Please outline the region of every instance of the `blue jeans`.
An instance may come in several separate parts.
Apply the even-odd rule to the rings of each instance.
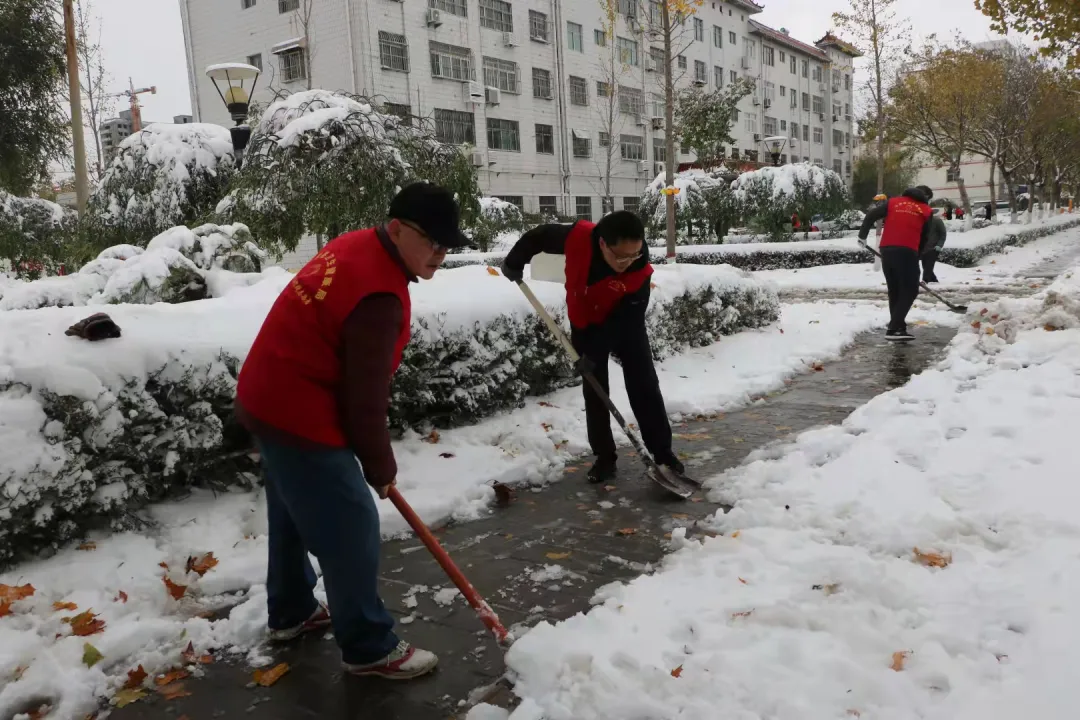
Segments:
[[[269,555],[267,579],[269,624],[272,629],[290,628],[307,620],[318,607],[313,592],[317,579],[307,553],[317,557],[323,574],[334,633],[345,663],[362,664],[374,662],[388,655],[398,643],[391,618],[378,594],[378,573],[380,554],[380,522],[375,502],[355,455],[348,449],[309,450],[279,444],[256,437],[264,469],[269,531]]]

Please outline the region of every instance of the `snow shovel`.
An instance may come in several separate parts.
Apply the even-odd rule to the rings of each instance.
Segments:
[[[669,492],[685,499],[689,497],[699,488],[700,484],[666,467],[659,465],[645,449],[642,442],[631,429],[584,361],[578,354],[570,340],[529,288],[524,281],[518,280],[517,284],[537,313],[543,320],[553,335],[566,351],[574,366],[606,406],[629,440],[646,467],[646,474],[654,482]]]
[[[945,298],[930,288],[925,281],[920,281],[920,287],[945,305],[954,312],[965,314],[968,312],[968,306],[964,305],[956,305],[951,303]],[[860,245],[874,254],[880,260],[882,255],[876,249],[869,246],[862,240],[858,240]]]
[[[452,581],[476,612],[482,622],[492,633],[499,644],[504,647],[508,647],[514,639],[501,623],[497,615],[471,584],[438,541],[396,488],[391,486],[388,497],[398,510]]]

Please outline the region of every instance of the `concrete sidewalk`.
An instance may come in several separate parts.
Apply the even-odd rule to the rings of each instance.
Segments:
[[[519,488],[510,502],[495,509],[484,519],[441,529],[436,535],[507,626],[527,627],[544,620],[555,622],[589,609],[589,599],[600,586],[639,575],[664,557],[671,528],[709,517],[722,507],[707,501],[702,492],[690,502],[670,497],[644,479],[635,458],[623,451],[616,487],[596,487],[585,482],[585,462],[567,469],[562,481],[543,488]],[[384,543],[382,577],[384,601],[402,623],[397,629],[403,638],[440,654],[440,669],[430,677],[402,684],[342,676],[338,651],[330,634],[304,638],[285,648],[271,650],[275,662],[288,662],[291,670],[271,688],[252,687],[251,667],[219,661],[205,667],[205,676],[186,681],[192,695],[167,702],[157,695],[112,713],[114,720],[186,717],[190,720],[251,717],[269,720],[308,718],[432,720],[465,716],[460,706],[474,689],[494,682],[504,671],[501,651],[460,596],[443,605],[435,601],[436,590],[453,587],[419,541],[411,539]],[[811,427],[841,422],[852,410],[878,394],[903,384],[933,361],[954,334],[950,329],[921,327],[915,344],[886,343],[880,333],[861,335],[840,360],[792,380],[785,389],[741,411],[690,420],[675,427],[677,447],[693,475],[706,479],[742,462],[750,451]],[[513,698],[502,696],[492,702],[508,705]],[[543,569],[561,565],[563,575]]]

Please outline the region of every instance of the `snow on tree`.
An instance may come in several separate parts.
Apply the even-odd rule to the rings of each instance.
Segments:
[[[842,178],[836,172],[807,163],[767,167],[740,175],[731,185],[740,215],[754,227],[769,235],[774,240],[787,239],[788,233],[785,227],[796,214],[803,225],[808,227],[810,219],[816,214],[835,215],[846,209],[849,203],[849,196]]]
[[[362,97],[340,92],[310,90],[291,95],[269,106],[254,129],[235,191],[218,206],[220,216],[247,224],[263,246],[281,252],[294,250],[304,233],[329,238],[349,229],[374,225],[384,220],[391,199],[404,185],[421,179],[440,184],[454,192],[460,205],[464,224],[469,227],[480,213],[477,173],[462,148],[440,142],[431,126],[420,118],[405,118],[379,112],[374,103]]]
[[[521,210],[514,204],[492,197],[481,197],[480,202],[481,211],[471,229],[471,239],[480,251],[489,251],[500,234],[519,232],[525,229],[525,222]]]
[[[54,273],[63,262],[67,243],[71,240],[77,221],[76,213],[50,201],[36,198],[20,198],[0,190],[0,261],[6,261],[12,275],[18,278],[34,279],[43,274]]]
[[[225,195],[235,171],[235,159],[230,134],[225,128],[213,124],[194,123],[181,125],[159,124],[152,125],[124,140],[100,184],[90,197],[86,218],[91,234],[98,247],[120,244],[141,244],[172,227],[193,224],[207,217]]]
[[[679,190],[674,197],[676,236],[680,244],[711,242],[714,235],[721,238],[736,217],[736,208],[729,181],[723,177],[724,168],[712,171],[693,169],[673,174],[673,186]],[[645,223],[647,238],[660,238],[667,230],[667,198],[663,191],[666,186],[666,173],[661,173],[644,190],[639,207],[639,213]]]

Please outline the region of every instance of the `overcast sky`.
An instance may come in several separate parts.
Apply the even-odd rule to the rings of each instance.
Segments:
[[[143,117],[148,121],[166,121],[178,114],[189,114],[191,108],[178,0],[93,0],[96,12],[102,19],[102,41],[106,63],[116,91],[126,89],[129,75],[137,87],[157,85],[157,96],[142,95]],[[988,19],[976,10],[972,0],[900,0],[901,13],[911,21],[914,41],[931,33],[950,38],[957,29],[968,39],[976,42],[997,37],[990,31]],[[755,18],[770,26],[787,28],[793,37],[806,42],[816,41],[832,26],[831,13],[849,8],[849,0],[764,0],[765,11]],[[238,2],[238,0],[217,0],[221,2]],[[343,0],[321,0],[325,2],[339,2]]]

